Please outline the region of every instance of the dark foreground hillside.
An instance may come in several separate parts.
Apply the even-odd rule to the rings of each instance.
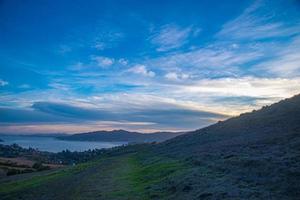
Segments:
[[[299,95],[257,111],[251,112],[175,138],[159,144],[134,145],[123,148],[114,149],[104,154],[94,161],[67,168],[41,174],[15,176],[9,179],[0,180],[0,199],[7,199],[152,199],[299,199],[300,193],[300,97]]]

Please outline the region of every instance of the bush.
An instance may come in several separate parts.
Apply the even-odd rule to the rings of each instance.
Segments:
[[[22,170],[14,169],[9,169],[6,174],[8,176],[19,174],[23,173],[20,171]]]
[[[51,168],[48,166],[44,166],[41,162],[37,162],[31,167],[37,170],[38,171],[47,170]]]

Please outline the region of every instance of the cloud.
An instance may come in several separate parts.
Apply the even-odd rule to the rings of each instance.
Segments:
[[[95,61],[96,61],[97,65],[101,67],[108,67],[114,64],[115,60],[112,58],[105,57],[101,56],[92,56],[92,60]]]
[[[22,123],[40,123],[44,122],[49,123],[62,121],[63,122],[70,122],[71,120],[62,116],[57,116],[49,114],[50,113],[35,111],[37,110],[23,109],[4,108],[0,108],[0,124],[4,124],[9,123],[7,124]]]
[[[300,75],[300,36],[296,37],[294,37],[291,42],[287,44],[283,44],[274,52],[274,56],[262,62],[261,62],[254,66],[253,70],[256,71],[263,73],[267,73],[279,77],[296,77]]]
[[[296,94],[300,93],[300,78],[287,79],[285,78],[269,78],[247,77],[241,77],[237,78],[228,78],[208,79],[198,80],[185,85],[168,86],[168,90],[161,91],[170,98],[176,99],[181,97],[184,93],[185,98],[194,103],[201,108],[211,109],[210,111],[225,113],[229,115],[237,115],[237,114],[259,108],[264,105],[273,103],[282,99],[290,97]],[[225,98],[233,98],[237,101],[228,101],[221,104],[219,100]],[[257,100],[251,103],[247,102],[249,98]]]
[[[175,104],[164,102],[150,102],[151,106],[144,106],[141,104],[130,105],[127,101],[127,107],[123,107],[105,108],[89,108],[76,106],[65,104],[49,102],[35,102],[30,109],[20,109],[0,108],[1,117],[0,118],[0,126],[38,126],[38,124],[51,126],[52,125],[58,125],[69,124],[70,126],[68,132],[73,131],[72,124],[75,127],[83,123],[87,127],[93,128],[95,124],[110,124],[109,128],[115,127],[116,128],[125,127],[133,129],[140,128],[158,130],[177,130],[190,129],[191,126],[195,128],[207,125],[217,120],[226,118],[227,116],[211,112],[196,110],[192,110]],[[61,127],[62,130],[66,131],[66,128]],[[113,105],[117,105],[114,102]]]
[[[45,133],[79,133],[95,131],[104,130],[110,131],[109,130],[121,129],[138,131],[143,132],[153,132],[157,131],[155,128],[151,130],[151,123],[129,122],[120,122],[104,121],[99,122],[89,123],[76,123],[78,124],[70,123],[49,123],[27,124],[6,124],[5,126],[1,126],[1,133],[13,133],[11,134],[20,133],[25,133],[29,134],[38,133],[38,134]],[[174,129],[170,129],[169,131],[174,131]]]
[[[124,34],[121,32],[114,30],[101,29],[96,35],[97,35],[94,40],[94,45],[93,43],[92,47],[100,51],[111,48],[116,47],[120,41],[124,38]],[[111,27],[108,28],[111,29]]]
[[[105,44],[104,42],[96,42],[95,46],[93,47],[96,48],[98,50],[104,50],[106,45]]]
[[[66,104],[46,102],[37,102],[33,104],[32,108],[38,111],[50,114],[64,117],[68,117],[87,120],[91,120],[122,121],[126,120],[129,121],[145,121],[159,123],[173,123],[169,121],[170,117],[174,115],[178,115],[178,117],[198,116],[204,118],[211,118],[224,117],[224,115],[198,110],[192,110],[175,104],[163,102],[149,103],[153,106],[141,106],[143,105],[136,106],[139,104],[128,105],[128,108],[123,108],[118,107],[112,109],[110,108],[86,108],[68,105]],[[133,111],[131,106],[135,106]],[[163,109],[159,106],[164,105]],[[161,115],[161,119],[157,119],[160,117]]]
[[[23,89],[28,89],[32,87],[28,84],[22,84],[18,86],[18,88]]]
[[[259,39],[263,39],[279,37],[283,37],[292,36],[296,34],[300,33],[299,24],[300,26],[300,21],[289,22],[276,20],[276,16],[271,8],[271,2],[265,1],[256,1],[252,5],[245,9],[243,13],[235,19],[224,24],[221,30],[216,36],[223,39],[225,38],[238,39],[247,39],[245,40],[253,39],[257,40]],[[284,13],[281,9],[281,11],[276,10],[277,13]]]
[[[226,45],[216,44],[211,46],[200,48],[185,52],[179,52],[168,55],[147,60],[146,65],[159,67],[161,70],[165,70],[169,73],[173,73],[179,70],[184,72],[181,73],[188,74],[194,74],[196,78],[204,78],[226,76],[236,76],[242,73],[243,69],[239,69],[245,66],[248,62],[252,62],[261,58],[262,58],[263,54],[260,50],[255,50],[247,48],[241,50],[229,48]],[[176,74],[169,74],[172,75],[174,79]]]
[[[178,74],[174,72],[169,72],[171,73],[167,73],[165,76],[167,79],[172,80],[178,80]]]
[[[136,64],[138,65],[136,65],[133,67],[129,69],[128,70],[128,71],[133,73],[142,75],[148,77],[153,77],[155,76],[155,72],[152,71],[147,69],[148,68],[144,65]]]
[[[294,14],[297,8],[291,9],[285,4],[272,1],[257,1],[234,18],[222,25],[214,23],[212,29],[203,32],[203,38],[197,38],[202,31],[194,26],[183,26],[171,24],[152,29],[151,36],[145,35],[143,30],[133,37],[126,38],[119,28],[108,22],[94,27],[84,35],[79,29],[77,35],[69,40],[80,39],[80,44],[70,46],[78,49],[81,62],[71,61],[76,64],[63,71],[39,74],[39,82],[43,81],[43,86],[38,88],[42,84],[27,80],[34,76],[21,73],[16,83],[16,87],[5,87],[12,90],[3,92],[0,97],[0,107],[12,108],[16,111],[6,111],[5,117],[20,114],[14,123],[12,117],[0,118],[7,124],[11,118],[11,131],[14,125],[18,125],[18,129],[26,128],[39,129],[37,124],[43,123],[43,130],[71,130],[106,129],[126,127],[133,129],[177,130],[199,128],[214,122],[218,119],[230,115],[236,115],[291,96],[300,92],[299,84],[300,64],[300,41],[299,14]],[[126,55],[129,60],[120,57],[124,56],[120,50],[133,40],[143,38],[158,52],[147,52],[148,46],[141,43],[139,48],[129,48]],[[83,56],[95,51],[107,50],[115,53],[116,57],[106,57],[106,54],[95,54],[89,57]],[[31,86],[30,90],[13,90],[23,83],[27,83]],[[125,33],[131,34],[133,29],[124,28]],[[9,83],[0,79],[0,86],[4,86]],[[9,77],[14,71],[9,67],[9,74],[2,77]],[[38,66],[31,66],[22,64],[22,66],[37,69]],[[119,44],[121,49],[113,49]],[[217,30],[214,36],[211,30]],[[107,70],[99,70],[100,66]],[[139,25],[136,29],[141,30]],[[119,42],[124,39],[124,43]]]
[[[222,96],[239,96],[262,97],[280,97],[282,98],[290,96],[298,92],[300,83],[300,78],[291,79],[281,78],[268,78],[246,77],[240,77],[238,78],[229,78],[209,79],[205,79],[193,82],[193,84],[181,86],[184,91],[186,92],[201,93],[205,95],[210,94]]]
[[[69,85],[68,87],[68,85],[57,82],[52,82],[48,84],[48,86],[54,89],[56,89],[62,91],[70,91],[71,89]]]
[[[175,81],[188,79],[189,77],[189,75],[184,73],[170,72],[166,74],[165,73],[165,78],[169,80]]]
[[[193,79],[229,77],[254,76],[261,76],[263,73],[265,77],[295,77],[300,74],[299,47],[300,22],[299,18],[291,17],[289,21],[283,21],[284,15],[288,10],[278,4],[267,1],[257,1],[243,11],[239,16],[223,25],[220,30],[209,43],[200,48],[195,47],[188,50],[183,50],[151,59],[146,60],[144,64],[151,67],[154,66],[159,68],[165,72],[165,77],[169,80],[180,80],[178,71],[188,74]],[[275,14],[273,10],[277,11]]]
[[[72,106],[67,104],[48,102],[35,102],[32,106],[33,109],[42,112],[54,115],[59,116],[70,118],[85,120],[96,120],[94,119],[102,120],[106,118],[107,119],[111,118],[111,114],[108,112],[100,109],[79,107],[80,106]]]
[[[131,130],[189,130],[202,127],[228,117],[228,115],[236,115],[242,112],[249,111],[291,96],[300,92],[300,78],[294,78],[288,79],[284,78],[233,77],[231,78],[222,78],[195,80],[191,80],[187,82],[162,82],[154,81],[150,83],[152,87],[138,88],[134,92],[102,93],[94,94],[94,96],[73,94],[69,91],[55,90],[48,90],[41,92],[37,91],[25,92],[17,94],[1,95],[0,102],[9,102],[13,105],[17,104],[20,108],[11,109],[2,107],[0,111],[0,125],[15,131],[18,125],[20,132],[23,124],[29,129],[32,128],[41,130],[44,128],[49,131],[51,126],[55,130],[60,130],[69,132],[76,131],[76,127],[80,130],[97,129],[104,129],[123,128]],[[42,123],[43,125],[39,129],[37,125]],[[40,102],[36,102],[39,98]],[[63,124],[66,124],[65,129]]]
[[[150,38],[153,45],[157,47],[156,51],[168,51],[174,49],[176,49],[182,46],[188,42],[188,38],[190,35],[195,36],[199,34],[200,30],[201,29],[197,29],[193,30],[191,27],[185,28],[181,28],[173,24],[169,24],[164,26],[161,29],[153,35]]]
[[[9,84],[8,82],[1,79],[0,80],[0,87],[3,87]]]
[[[123,58],[119,59],[118,62],[122,65],[127,65],[128,64],[128,60],[127,60]]]

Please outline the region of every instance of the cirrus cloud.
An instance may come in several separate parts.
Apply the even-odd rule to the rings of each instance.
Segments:
[[[152,35],[150,39],[152,44],[156,46],[157,48],[156,50],[161,52],[168,51],[174,49],[176,49],[182,46],[188,42],[188,38],[191,36],[196,36],[202,31],[198,28],[193,29],[192,27],[184,28],[182,28],[176,25],[172,24],[168,24],[166,25],[161,27],[159,31],[158,31],[153,35]]]

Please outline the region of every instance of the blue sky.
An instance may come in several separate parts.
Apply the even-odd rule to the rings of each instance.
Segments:
[[[75,1],[33,1],[1,0],[0,5],[0,120],[1,132],[10,133],[38,133],[77,132],[99,130],[123,129],[150,132],[162,130],[172,131],[193,130],[227,118],[300,93],[300,2],[295,0],[275,1],[210,0],[192,1],[136,1],[132,0],[106,1],[79,0]]]

